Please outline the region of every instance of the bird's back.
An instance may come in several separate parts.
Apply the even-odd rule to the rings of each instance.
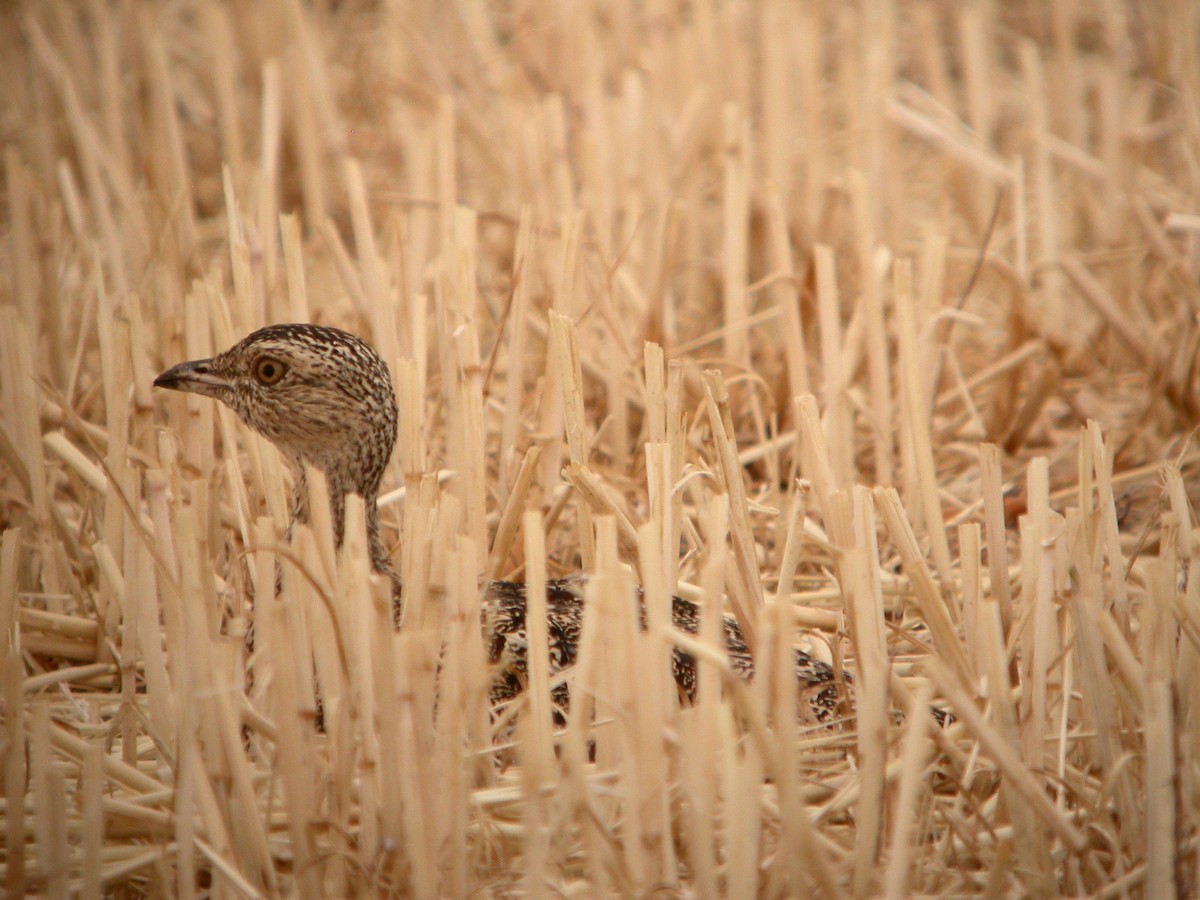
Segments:
[[[497,672],[490,695],[495,706],[512,700],[525,689],[528,674],[527,593],[525,585],[500,581],[490,584],[481,613],[489,657]],[[548,581],[546,607],[550,670],[553,675],[576,663],[585,612],[585,579],[577,577]],[[839,694],[836,674],[830,665],[796,648],[794,664],[796,677],[816,719],[827,720],[838,704]],[[754,677],[754,661],[736,618],[722,615],[726,651],[732,671],[747,681]],[[672,672],[682,703],[694,704],[697,694],[697,665],[694,657],[676,645],[672,649]],[[671,626],[690,636],[698,635],[702,611],[698,604],[678,596],[671,597]],[[565,684],[555,688],[554,702],[564,713],[570,704]],[[639,627],[644,631],[648,624],[643,591],[637,589]]]

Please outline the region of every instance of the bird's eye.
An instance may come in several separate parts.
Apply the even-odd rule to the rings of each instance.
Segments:
[[[275,358],[265,357],[260,359],[255,363],[254,374],[259,383],[266,386],[271,386],[280,381],[287,371],[287,365]]]

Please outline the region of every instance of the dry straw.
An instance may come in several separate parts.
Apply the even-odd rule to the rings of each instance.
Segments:
[[[114,3],[10,3],[0,15],[3,188],[0,229],[0,879],[8,896],[693,895],[706,896],[1172,896],[1200,891],[1200,534],[1197,530],[1200,312],[1200,5],[872,2],[533,5]],[[281,319],[337,324],[368,337],[390,364],[403,417],[381,509],[386,541],[405,584],[403,627],[393,629],[390,591],[368,565],[361,503],[351,502],[341,549],[323,503],[287,542],[291,473],[275,449],[210,400],[151,390],[153,375]],[[541,590],[529,602],[530,692],[493,716],[479,604],[485,575],[541,584],[582,567],[591,572],[577,667],[553,673]],[[853,678],[831,718],[817,722],[792,673],[797,645]],[[735,615],[756,655],[757,680],[739,682],[723,652],[720,614]],[[676,648],[699,660],[698,702],[681,708],[668,668]],[[673,592],[702,604],[697,635],[669,627]],[[565,722],[549,703],[564,682],[572,699]]]

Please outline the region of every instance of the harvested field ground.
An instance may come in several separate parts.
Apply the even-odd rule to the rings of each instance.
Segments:
[[[1200,278],[1200,3],[1179,2],[562,2],[28,2],[0,7],[0,173],[0,882],[9,896],[1030,896],[1167,897],[1200,893]],[[405,584],[404,626],[392,629],[388,586],[370,574],[355,507],[342,549],[320,512],[285,545],[292,474],[275,449],[211,400],[151,388],[155,375],[181,360],[207,357],[267,322],[335,324],[368,338],[390,365],[403,416],[381,503],[385,537]],[[477,605],[485,578],[538,581],[583,569],[593,574],[567,728],[529,699],[491,717]],[[667,661],[675,636],[657,618],[673,591],[703,603],[699,703],[680,709]],[[814,721],[789,669],[793,644],[853,675],[834,721]],[[738,616],[758,660],[752,684],[732,679],[717,637],[718,609]],[[651,630],[634,627],[633,581],[645,585]]]

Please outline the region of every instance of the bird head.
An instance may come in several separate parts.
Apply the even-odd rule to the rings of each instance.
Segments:
[[[252,333],[231,348],[211,358],[180,363],[157,376],[154,386],[200,394],[220,401],[231,407],[241,420],[273,443],[296,464],[310,464],[326,473],[331,497],[339,510],[346,492],[362,494],[372,511],[381,479],[396,440],[398,411],[388,367],[376,351],[356,336],[335,328],[303,324],[270,325]]]

